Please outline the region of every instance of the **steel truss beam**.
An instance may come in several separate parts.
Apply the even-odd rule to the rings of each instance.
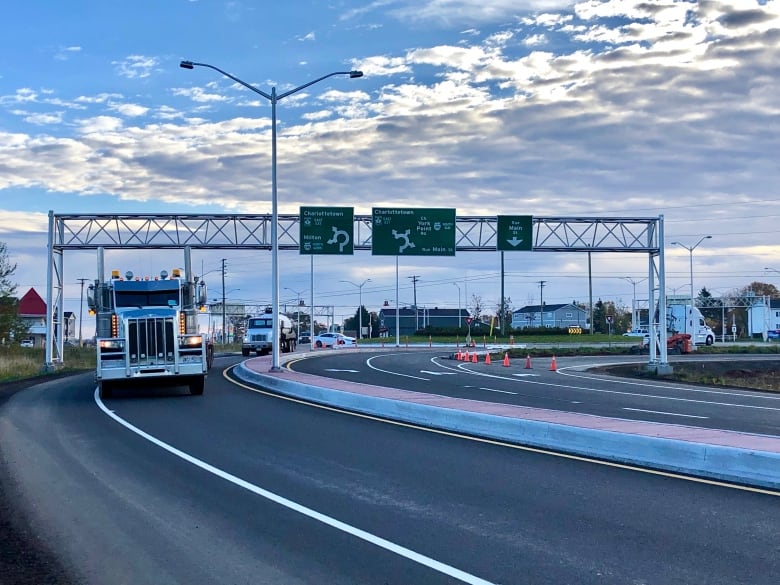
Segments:
[[[112,249],[179,249],[183,248],[271,250],[271,214],[253,215],[219,214],[57,214],[49,211],[49,259],[47,279],[47,329],[46,366],[62,361],[63,341],[61,322],[63,311],[63,254],[65,250]],[[665,290],[663,262],[663,216],[655,217],[533,217],[533,252],[627,252],[648,254],[648,297],[652,303],[656,292]],[[465,216],[456,218],[456,252],[488,252],[497,250],[497,216]],[[280,215],[278,219],[279,250],[299,250],[299,215]],[[372,250],[372,217],[368,215],[354,215],[354,250]],[[660,364],[666,367],[666,348],[663,342],[660,349]],[[658,294],[660,314],[665,314],[664,295]],[[657,363],[655,348],[651,348],[650,363]]]
[[[96,215],[54,215],[53,245],[55,250],[78,249],[125,249],[132,248],[177,249],[187,246],[203,249],[270,249],[271,215],[127,214],[100,214]],[[559,252],[570,251],[659,253],[658,229],[659,218],[633,218],[533,217],[533,250]],[[496,251],[496,216],[467,216],[456,218],[456,251]],[[299,249],[299,216],[279,214],[279,249]],[[354,220],[355,250],[371,250],[372,224],[370,215],[355,215]]]

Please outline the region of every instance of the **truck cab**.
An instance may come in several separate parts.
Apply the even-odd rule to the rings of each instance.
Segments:
[[[273,323],[274,315],[272,310],[269,306],[263,314],[248,318],[246,329],[242,342],[242,356],[247,357],[252,351],[258,355],[264,355],[270,352],[273,346]],[[290,352],[295,350],[297,342],[297,332],[291,319],[284,315],[279,315],[280,349],[283,353]]]

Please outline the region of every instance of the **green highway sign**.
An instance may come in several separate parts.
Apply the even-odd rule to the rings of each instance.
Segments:
[[[456,210],[452,208],[372,208],[372,255],[411,256],[454,256],[456,251]]]
[[[310,254],[352,255],[354,251],[353,235],[354,229],[354,207],[302,207],[300,209],[300,221],[299,250],[300,254]]]
[[[533,246],[533,227],[532,216],[497,216],[497,223],[496,246],[498,251],[527,250],[532,250]]]

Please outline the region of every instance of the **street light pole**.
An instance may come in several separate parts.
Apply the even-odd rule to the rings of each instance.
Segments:
[[[272,264],[272,303],[273,325],[272,362],[270,371],[281,371],[279,341],[280,337],[279,318],[279,278],[278,257],[279,253],[278,240],[278,211],[277,188],[277,128],[276,105],[278,101],[325,79],[335,76],[346,75],[350,78],[358,78],[363,76],[363,72],[354,70],[333,72],[280,94],[276,93],[276,87],[271,87],[271,94],[267,93],[213,65],[184,60],[180,62],[180,68],[192,69],[196,66],[210,68],[270,101],[272,113],[272,207],[271,242]]]
[[[711,239],[712,235],[705,235],[696,244],[691,247],[676,241],[670,243],[673,245],[678,245],[688,250],[689,252],[690,274],[690,301],[691,311],[694,307],[694,291],[693,268],[693,251],[706,239]],[[695,349],[696,343],[696,331],[692,335],[692,345]]]
[[[84,278],[79,278],[78,280],[81,285],[81,295],[79,317],[79,348],[83,345],[82,331],[83,311],[83,297],[84,283],[90,279]]]
[[[632,310],[632,331],[636,329],[637,325],[638,325],[636,317],[636,285],[647,280],[647,278],[635,279],[628,277],[620,277],[624,280],[628,281],[633,287]]]
[[[372,281],[369,277],[359,285],[353,282],[345,280],[341,280],[340,282],[347,283],[357,287],[359,290],[359,305],[358,310],[359,328],[358,332],[357,339],[362,339],[362,288],[366,283]]]
[[[297,327],[297,331],[296,336],[299,337],[300,335],[300,317],[301,297],[302,293],[306,290],[301,291],[297,291],[288,287],[285,287],[285,290],[289,290],[297,295],[296,301]]]
[[[460,328],[462,325],[461,304],[461,290],[459,284],[455,282],[453,282],[453,286],[454,284],[458,289],[458,327]]]

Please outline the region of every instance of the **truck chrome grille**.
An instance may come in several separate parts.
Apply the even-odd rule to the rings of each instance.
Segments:
[[[128,320],[128,349],[130,365],[147,365],[170,364],[174,363],[174,338],[175,325],[173,317],[163,318],[144,318]]]

